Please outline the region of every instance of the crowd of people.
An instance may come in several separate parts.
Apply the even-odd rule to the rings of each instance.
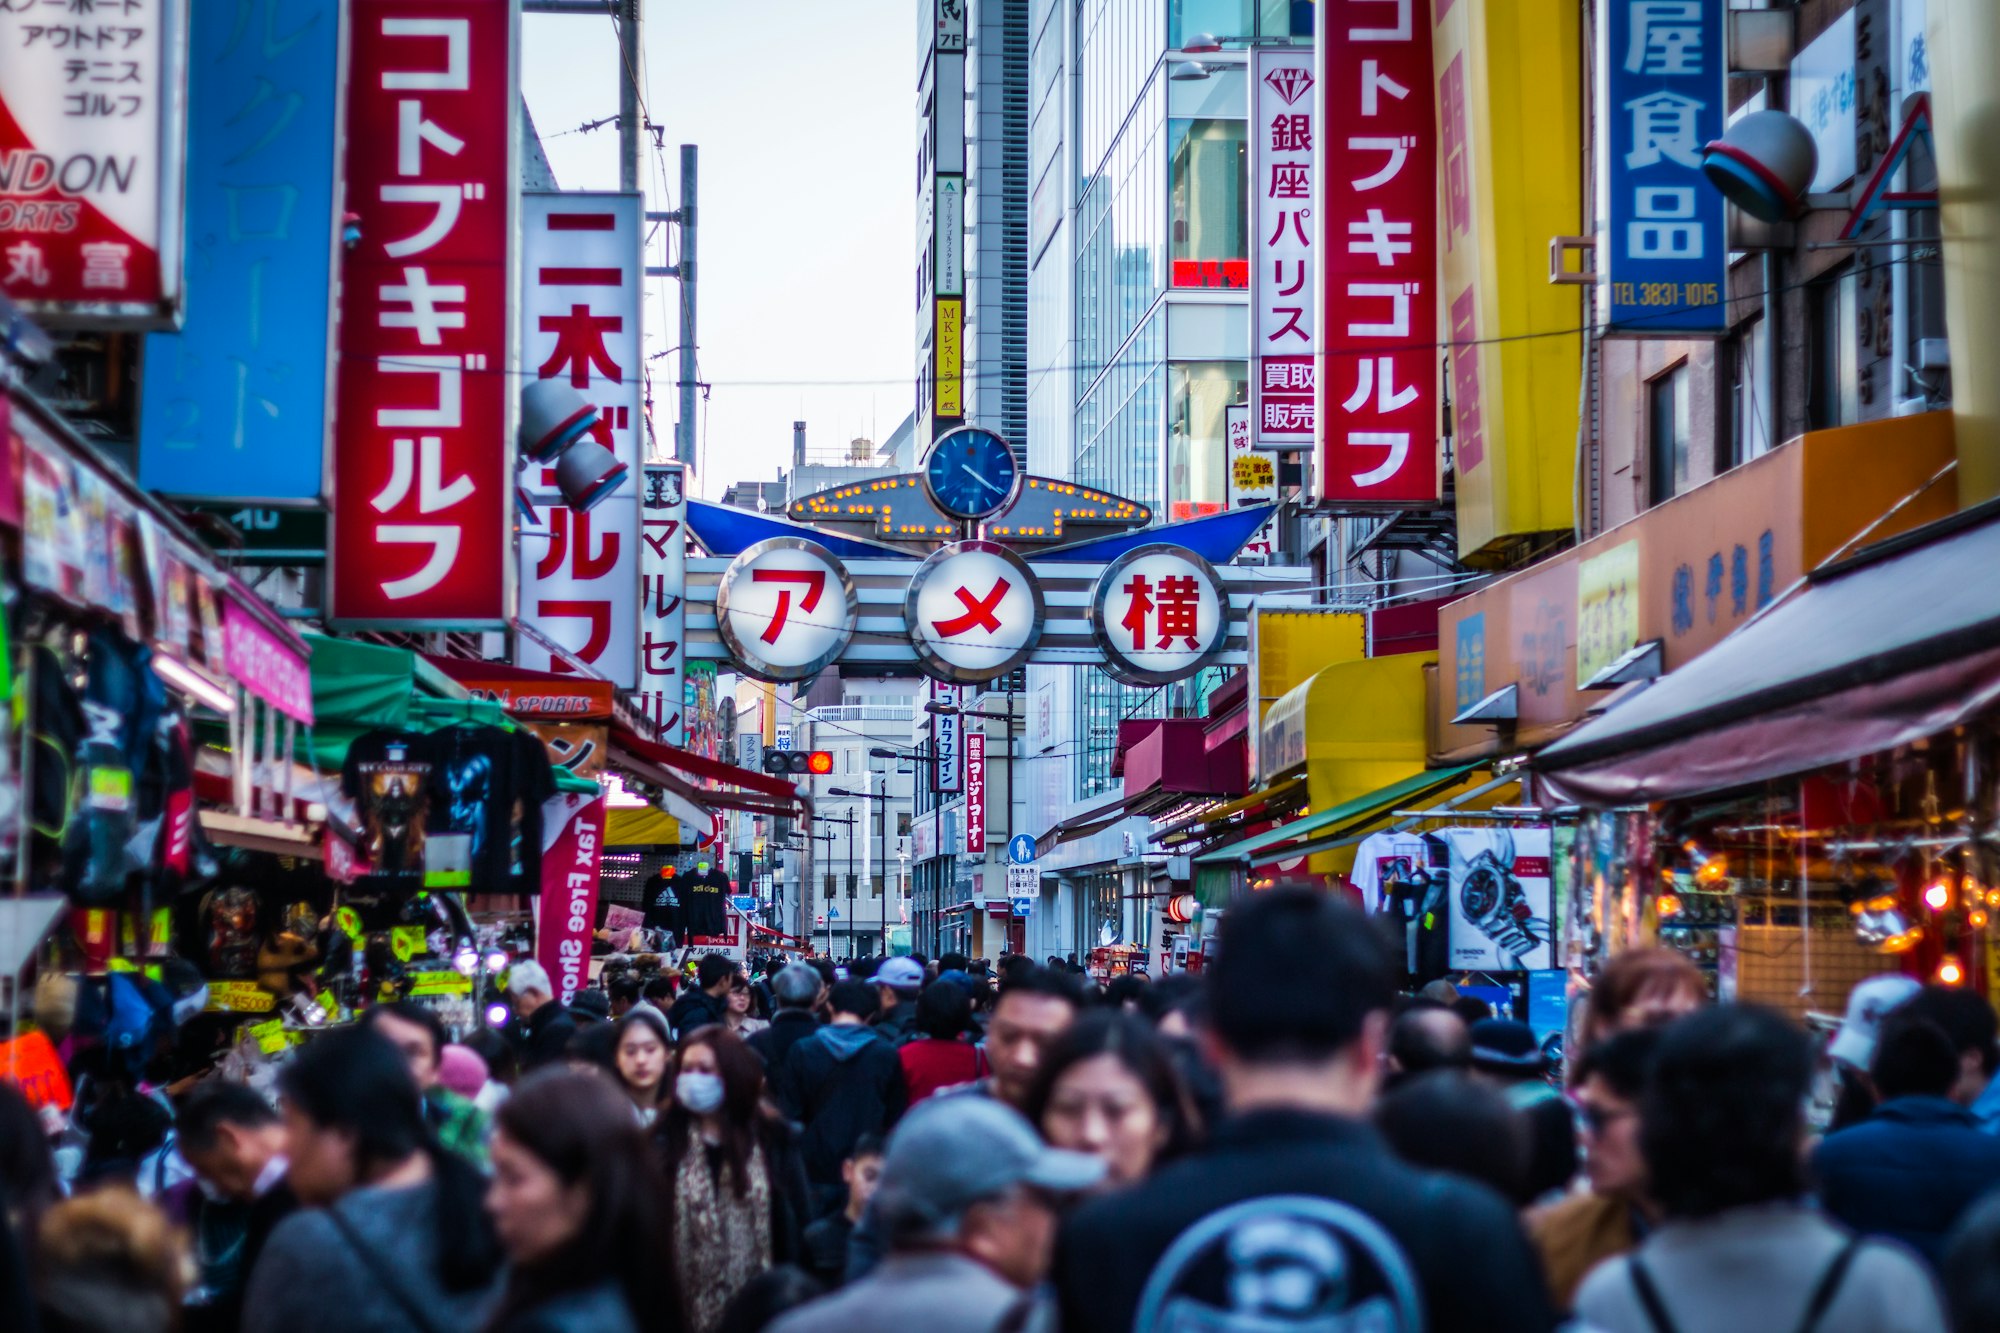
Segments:
[[[0,1328],[36,1331],[651,1333],[829,1333],[881,1329],[1183,1333],[1588,1329],[1616,1333],[2000,1333],[2000,1027],[1979,995],[1886,976],[1859,986],[1827,1052],[1789,1018],[1758,1006],[1710,1003],[1703,976],[1676,953],[1645,949],[1614,959],[1593,985],[1560,1070],[1529,1027],[1442,983],[1402,996],[1394,956],[1368,917],[1319,893],[1277,888],[1230,909],[1204,973],[1094,984],[1057,960],[894,957],[849,965],[775,960],[753,977],[724,955],[702,957],[687,980],[614,978],[563,1003],[535,963],[511,969],[512,1024],[455,1042],[422,1003],[390,1001],[292,1051],[269,1088],[215,1078],[148,1097],[163,1127],[155,1142],[78,1173],[59,1156],[76,1127],[58,1127],[0,1085]]]

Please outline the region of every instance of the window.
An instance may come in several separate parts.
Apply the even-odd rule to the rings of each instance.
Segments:
[[[1171,0],[1170,39],[1173,50],[1184,49],[1188,41],[1199,35],[1224,40],[1253,36],[1255,31],[1252,0]]]
[[[1648,478],[1649,504],[1656,506],[1688,488],[1689,481],[1690,407],[1690,372],[1685,361],[1649,384],[1649,455]]]
[[[1314,35],[1315,0],[1260,0],[1259,35],[1266,38],[1280,38],[1287,37],[1311,40]]]
[[[1171,189],[1171,286],[1244,288],[1248,287],[1247,167],[1247,126],[1242,120],[1204,118],[1170,121]]]
[[[1247,362],[1237,361],[1176,362],[1169,367],[1171,394],[1169,410],[1168,482],[1169,518],[1182,519],[1217,512],[1226,505],[1226,409],[1233,404],[1248,403]]]
[[[912,817],[909,811],[899,811],[896,816],[896,836],[900,838],[907,838],[911,832]]]
[[[1813,283],[1808,290],[1807,408],[1809,429],[1823,429],[1856,422],[1859,418],[1858,276],[1850,264],[1826,279]]]

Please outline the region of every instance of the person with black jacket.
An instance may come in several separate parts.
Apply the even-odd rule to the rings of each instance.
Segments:
[[[815,1012],[824,990],[818,971],[805,964],[793,962],[777,974],[770,983],[777,1006],[770,1024],[746,1039],[749,1047],[763,1058],[768,1073],[774,1077],[795,1044],[819,1031],[820,1023]]]
[[[240,1325],[242,1304],[251,1273],[276,1225],[300,1206],[287,1182],[286,1129],[277,1112],[265,1098],[244,1084],[212,1080],[200,1084],[181,1102],[176,1119],[176,1145],[204,1188],[195,1195],[189,1220],[195,1250],[203,1259],[199,1304],[191,1302],[182,1326],[190,1333],[234,1331]]]
[[[544,967],[531,959],[514,963],[508,972],[508,987],[517,1015],[521,1018],[524,1032],[520,1063],[523,1073],[554,1063],[564,1055],[577,1030],[564,1005],[555,998],[553,985]]]
[[[1254,896],[1226,916],[1210,972],[1210,1034],[1226,1095],[1227,1113],[1203,1153],[1164,1165],[1132,1188],[1086,1203],[1064,1229],[1053,1276],[1064,1328],[1105,1331],[1164,1327],[1368,1324],[1372,1326],[1510,1333],[1553,1329],[1556,1318],[1534,1254],[1510,1206],[1483,1185],[1414,1169],[1398,1160],[1365,1120],[1380,1076],[1378,1059],[1398,973],[1394,957],[1360,910],[1311,891],[1278,889]]]
[[[727,996],[738,971],[736,963],[725,954],[711,953],[701,957],[697,964],[695,986],[685,990],[673,1004],[667,1016],[677,1037],[683,1037],[703,1026],[725,1022]]]
[[[830,997],[832,1021],[819,1032],[799,1042],[787,1056],[776,1080],[776,1099],[781,1111],[804,1127],[803,1150],[807,1173],[817,1194],[831,1200],[840,1194],[842,1165],[863,1135],[885,1135],[905,1108],[906,1094],[902,1065],[895,1047],[868,1025],[878,1006],[874,989],[866,982],[848,979],[833,986]]]

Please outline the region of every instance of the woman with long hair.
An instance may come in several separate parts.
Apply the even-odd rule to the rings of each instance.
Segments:
[[[249,1333],[338,1333],[394,1327],[434,1333],[478,1325],[490,1305],[501,1253],[481,1203],[485,1182],[474,1167],[439,1143],[426,1124],[420,1092],[403,1056],[386,1036],[357,1026],[316,1035],[280,1072],[278,1082],[287,1137],[287,1182],[306,1207],[276,1227],[250,1278],[242,1326]]]
[[[1086,1013],[1048,1046],[1024,1110],[1053,1147],[1099,1156],[1107,1164],[1106,1187],[1127,1186],[1145,1177],[1157,1164],[1187,1152],[1196,1141],[1198,1126],[1190,1098],[1166,1046],[1142,1018],[1121,1011],[1102,1010]]]
[[[692,1333],[715,1333],[726,1305],[744,1284],[776,1263],[799,1262],[803,1253],[801,1233],[809,1212],[808,1183],[791,1127],[766,1101],[763,1062],[742,1040],[721,1025],[707,1025],[684,1036],[679,1043],[672,1101],[655,1126],[672,1194],[671,1251],[683,1325]]]
[[[668,1074],[673,1052],[672,1040],[665,1018],[650,1005],[636,1006],[617,1021],[614,1031],[614,1069],[618,1082],[632,1103],[640,1126],[650,1128],[671,1094]]]
[[[498,1113],[491,1152],[494,1175],[485,1202],[512,1267],[500,1307],[488,1328],[499,1333],[678,1333],[675,1302],[660,1292],[658,1274],[667,1270],[666,1191],[644,1133],[612,1080],[587,1070],[551,1069],[528,1078]]]

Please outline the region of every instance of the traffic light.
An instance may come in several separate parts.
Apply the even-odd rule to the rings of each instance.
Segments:
[[[765,773],[776,775],[831,775],[834,770],[832,753],[827,751],[804,751],[788,750],[766,746],[763,751],[762,769]]]

